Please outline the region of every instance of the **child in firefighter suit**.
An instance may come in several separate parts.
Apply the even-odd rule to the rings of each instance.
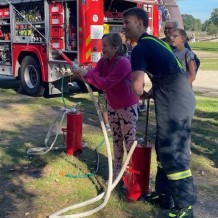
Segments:
[[[170,208],[174,206],[169,213],[169,217],[193,217],[192,205],[196,203],[196,194],[190,167],[190,145],[189,141],[191,130],[191,123],[195,108],[195,97],[192,89],[182,68],[181,64],[176,58],[168,44],[146,33],[148,25],[148,16],[147,12],[139,8],[131,8],[123,13],[124,19],[123,28],[127,37],[139,41],[132,51],[131,62],[133,74],[132,84],[133,92],[140,97],[143,93],[144,73],[149,73],[152,84],[152,90],[155,107],[156,121],[156,141],[155,145],[157,157],[158,166],[155,184],[156,191],[155,196],[149,199],[163,207],[163,199],[166,200],[166,205]]]

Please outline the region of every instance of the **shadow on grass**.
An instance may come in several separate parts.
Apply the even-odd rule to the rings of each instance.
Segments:
[[[1,156],[0,171],[1,169],[0,180],[1,193],[0,200],[0,217],[21,217],[20,211],[22,211],[24,217],[26,212],[30,211],[32,207],[33,200],[36,196],[36,193],[31,192],[27,191],[25,187],[28,182],[33,178],[37,178],[41,177],[41,169],[47,164],[44,160],[40,158],[36,162],[32,162],[25,154],[26,147],[23,144],[25,140],[22,137],[23,131],[28,131],[28,129],[22,129],[18,136],[17,132],[3,130],[1,133],[1,141],[0,146]]]
[[[29,147],[43,147],[45,137],[48,130],[48,121],[44,122],[44,119],[51,119],[51,124],[54,118],[54,115],[57,111],[57,103],[55,99],[52,105],[48,104],[46,99],[40,98],[25,97],[19,96],[13,94],[13,99],[10,94],[6,90],[5,97],[1,101],[1,108],[4,109],[4,116],[8,116],[11,121],[6,121],[13,127],[1,126],[0,135],[1,140],[0,143],[0,200],[0,217],[10,218],[11,217],[23,218],[26,212],[32,216],[30,212],[36,210],[34,201],[40,196],[37,196],[37,187],[31,191],[25,186],[34,179],[43,178],[44,174],[44,168],[47,166],[49,159],[47,155],[34,157],[28,156],[26,152]],[[44,104],[44,110],[39,109],[41,112],[33,109],[31,113],[31,120],[24,116],[24,120],[16,119],[16,115],[19,119],[20,114],[12,108],[16,108],[16,103],[18,106],[24,104],[30,111],[34,104]],[[9,82],[3,85],[3,89],[11,89],[12,85],[17,88],[20,86],[15,84],[15,80],[11,80],[12,84]],[[89,100],[84,100],[87,105],[91,105]],[[55,160],[59,156],[52,155]],[[76,99],[70,99],[74,101]],[[50,110],[49,114],[47,110]],[[102,155],[101,159],[104,159]]]
[[[33,110],[31,114],[31,121],[24,119],[22,124],[18,121],[13,122],[13,126],[12,130],[9,130],[1,128],[0,137],[1,137],[0,148],[0,153],[1,157],[0,166],[1,171],[0,178],[1,201],[0,206],[0,217],[16,217],[20,218],[25,216],[25,212],[29,212],[29,215],[33,217],[31,212],[38,209],[35,204],[35,200],[40,197],[38,194],[37,186],[32,189],[26,189],[26,185],[34,179],[44,178],[45,174],[44,170],[48,164],[50,160],[54,161],[59,159],[63,151],[52,151],[51,154],[40,156],[27,156],[26,152],[29,147],[43,147],[43,141],[48,130],[47,123],[43,122],[44,116],[48,113],[43,111],[49,110],[53,110],[47,119],[51,119],[52,115],[57,109],[57,102],[50,104],[46,103],[47,99],[39,98],[33,98],[29,97],[21,100],[8,101],[7,99],[3,102],[3,106],[8,112],[9,117],[12,102],[15,108],[16,102],[19,106],[21,102],[25,104],[27,108],[32,107],[33,104],[41,104],[45,103],[44,110],[41,111]],[[99,194],[104,190],[104,183],[108,178],[108,163],[107,158],[104,154],[98,153],[100,163],[98,171],[94,177],[89,177],[90,180]],[[74,99],[73,96],[69,96],[68,99],[71,103],[81,101],[82,105],[84,119],[84,125],[96,127],[98,124],[98,118],[92,103],[86,99],[78,98]],[[77,155],[78,160],[87,167],[87,171],[92,172],[96,164],[96,153],[95,149],[89,148],[84,148],[83,154]]]
[[[218,144],[218,139],[217,135],[218,129],[218,122],[217,124],[218,118],[218,112],[203,112],[199,110],[196,110],[195,116],[193,120],[192,127],[192,142],[196,145],[192,147],[192,151],[197,154],[205,157],[209,159],[214,162],[216,168],[217,166],[218,168],[218,148],[217,150]]]
[[[31,122],[27,120],[23,120],[24,123],[29,123],[24,128],[22,124],[15,123],[13,129],[9,131],[6,127],[1,129],[0,153],[1,157],[0,168],[1,172],[0,177],[0,201],[0,217],[10,218],[13,217],[24,218],[24,212],[34,210],[34,201],[37,197],[37,189],[32,192],[26,189],[26,184],[33,179],[35,179],[43,177],[43,170],[52,158],[54,162],[58,159],[61,152],[57,151],[51,154],[49,158],[45,156],[39,156],[32,158],[26,155],[27,144],[32,142],[34,146],[42,146],[41,143],[43,140],[48,129],[43,121],[40,123],[34,123],[34,121],[42,120],[43,113],[47,110],[52,110],[57,111],[57,105],[60,102],[47,103],[42,99],[40,103],[45,104],[44,111],[33,111]],[[194,152],[198,154],[206,157],[215,162],[217,167],[217,142],[215,138],[217,134],[217,124],[207,120],[202,120],[194,119],[193,124],[193,142],[199,146],[194,148]],[[82,102],[81,108],[83,112],[84,119],[83,120],[84,124],[95,127],[99,125],[98,117],[92,102],[88,99],[72,95],[66,97],[68,104],[76,102]],[[100,164],[99,171],[96,173],[97,177],[89,177],[90,180],[99,194],[103,189],[102,183],[108,178],[108,164],[106,155],[99,153]],[[78,160],[87,166],[87,171],[93,172],[96,165],[96,152],[94,148],[84,148],[84,152],[80,155],[77,156]],[[195,117],[202,118],[211,118],[218,117],[218,113],[208,113],[197,111]],[[22,102],[28,106],[28,104],[38,103],[35,98],[25,98]],[[142,215],[145,212],[137,205],[132,204],[127,206],[132,209],[136,208]],[[144,120],[142,116],[139,123],[142,133],[144,130]],[[8,109],[14,109],[10,107],[11,102],[5,100],[4,107]],[[152,129],[155,129],[154,120],[153,116],[150,121],[152,124]],[[120,191],[116,188],[114,193],[116,195],[120,195]],[[125,207],[122,211],[128,211]],[[22,103],[19,99],[18,104]],[[75,165],[74,167],[78,167],[79,170],[79,166]],[[8,112],[8,116],[10,116],[10,112]],[[73,165],[75,163],[69,162]],[[82,169],[81,174],[84,172]],[[54,208],[52,210],[54,213]]]

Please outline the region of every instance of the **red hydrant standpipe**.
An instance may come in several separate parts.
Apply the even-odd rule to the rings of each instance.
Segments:
[[[66,151],[67,155],[74,155],[76,151],[77,152],[82,152],[82,121],[83,117],[82,112],[81,112],[77,110],[74,112],[68,112],[67,115],[67,128],[62,128],[62,130],[64,134],[64,140],[67,148]]]
[[[128,167],[127,167],[125,175],[123,176],[123,180],[126,187],[127,187],[126,194],[127,199],[131,200],[132,201],[136,201],[144,194],[148,194],[149,192],[149,182],[150,174],[151,152],[151,144],[148,139],[147,134],[148,128],[149,108],[149,104],[150,102],[148,98],[147,105],[146,115],[145,130],[145,135],[143,139],[139,140],[137,145],[130,160]]]
[[[63,128],[63,133],[66,133],[65,138],[65,143],[67,147],[67,155],[74,155],[75,152],[82,152],[82,114],[77,108],[75,112],[68,112],[67,115],[67,128]],[[73,61],[70,60],[61,50],[57,50],[58,52],[66,62],[72,66],[74,65]]]
[[[131,201],[136,201],[144,194],[148,194],[149,192],[149,183],[150,171],[151,151],[151,146],[147,145],[146,147],[142,147],[139,143],[135,149],[131,158],[125,174],[123,178],[124,183],[127,188],[126,193],[126,198],[130,200]]]

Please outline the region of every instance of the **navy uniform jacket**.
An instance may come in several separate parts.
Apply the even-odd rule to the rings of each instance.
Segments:
[[[181,70],[177,63],[176,59],[173,53],[168,50],[163,46],[160,43],[164,43],[161,40],[155,37],[156,41],[157,40],[161,42],[159,43],[155,41],[150,39],[141,39],[146,36],[152,37],[154,37],[145,33],[139,38],[137,45],[134,48],[132,52],[131,59],[132,71],[136,71],[137,70],[147,72],[153,76],[155,78],[163,78],[171,74],[176,74],[180,72],[181,72]]]

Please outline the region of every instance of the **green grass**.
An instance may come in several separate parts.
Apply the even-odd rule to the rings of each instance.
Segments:
[[[218,71],[218,42],[198,42],[196,43],[191,43],[190,45],[193,50],[194,50],[201,62],[200,69],[201,70],[205,70]],[[202,55],[202,52],[204,52],[206,53],[210,52],[209,56],[207,53],[206,55],[203,53]]]
[[[5,100],[5,105],[10,109],[9,105],[14,105],[18,108],[22,105],[24,112],[34,117],[31,121],[25,120],[21,123],[15,123],[19,128],[13,129],[1,127],[0,158],[1,156],[1,179],[11,186],[7,190],[7,199],[10,197],[12,202],[10,206],[17,206],[13,201],[12,194],[23,201],[27,199],[31,204],[29,211],[31,211],[31,217],[45,217],[64,207],[81,202],[94,197],[103,192],[106,187],[105,182],[108,178],[107,154],[105,145],[98,148],[99,160],[100,160],[99,169],[96,175],[89,178],[80,178],[79,176],[92,172],[96,169],[97,159],[95,150],[103,139],[101,131],[98,127],[98,123],[91,128],[85,129],[83,133],[83,139],[89,146],[84,148],[82,153],[75,156],[66,156],[65,151],[63,150],[49,152],[49,154],[29,157],[26,154],[27,149],[31,147],[40,147],[44,146],[43,141],[49,126],[55,116],[42,113],[50,110],[52,114],[59,109],[58,105],[61,106],[62,102],[61,97],[48,99],[40,98],[26,98],[24,106],[21,100],[9,97],[16,93],[6,92],[0,98]],[[207,98],[199,95],[197,98],[197,110],[193,121],[192,146],[193,157],[192,160],[192,168],[196,177],[199,177],[198,172],[206,172],[209,178],[207,182],[214,182],[214,167],[218,167],[217,156],[218,158],[217,149],[218,115],[218,98]],[[132,216],[142,218],[156,216],[159,210],[149,205],[139,202],[135,204],[127,202],[123,197],[119,189],[115,188],[105,209],[92,216],[94,218],[107,216],[116,217],[127,217],[127,214]],[[82,103],[81,108],[84,112],[84,116],[98,120],[94,107],[88,94],[77,94],[66,99],[66,104],[69,106],[79,101]],[[156,170],[156,164],[154,151],[153,149],[151,172],[151,183],[153,186]],[[154,112],[153,105],[151,105],[151,128],[148,133],[153,135],[155,128],[154,123]],[[199,186],[199,189],[212,192],[214,185],[209,186]],[[79,178],[66,178],[64,174],[71,174]],[[56,145],[63,143],[62,136]],[[39,106],[32,107],[35,100]],[[144,118],[140,117],[139,122],[144,123]],[[39,131],[34,131],[36,125]],[[97,207],[96,203],[91,207]],[[37,124],[34,119],[38,119]]]
[[[211,59],[206,58],[202,58],[200,59],[201,63],[200,68],[198,69],[203,70],[208,70],[208,69],[212,71],[218,71],[218,58],[209,58]]]
[[[44,140],[49,128],[63,105],[62,97],[50,98],[33,98],[17,94],[11,87],[4,84],[0,89],[0,112],[1,116],[0,129],[0,167],[1,171],[0,178],[0,189],[1,193],[0,200],[0,216],[5,210],[9,214],[18,211],[23,217],[27,211],[30,218],[39,218],[48,216],[53,213],[70,205],[84,201],[94,197],[106,190],[106,186],[105,182],[108,178],[108,168],[107,151],[105,145],[99,146],[103,139],[97,115],[89,94],[74,94],[65,97],[65,101],[68,108],[76,103],[81,102],[81,108],[84,118],[83,140],[89,145],[83,148],[83,152],[74,156],[67,156],[64,149],[49,152],[45,155],[27,156],[27,149],[34,147],[45,147]],[[218,193],[217,189],[218,177],[217,169],[218,165],[218,97],[205,97],[200,93],[196,93],[197,103],[196,113],[193,120],[192,139],[192,157],[191,166],[197,185],[197,189],[205,194],[217,198]],[[106,207],[99,212],[91,216],[91,218],[99,218],[103,217],[120,218],[132,217],[143,218],[157,217],[161,212],[155,207],[145,204],[140,201],[136,203],[127,202],[124,198],[119,188],[115,188]],[[151,104],[151,110],[149,124],[149,136],[154,143],[155,131],[155,117],[153,104]],[[153,189],[156,170],[156,166],[155,153],[153,148],[151,164],[151,177],[150,184]],[[209,65],[205,65],[205,69],[208,71],[215,61],[209,57],[201,58],[203,68],[205,63],[211,61]],[[100,164],[97,172],[94,176],[83,178],[79,177],[83,175],[95,172],[97,164],[96,147],[97,148]],[[139,116],[139,124],[138,135],[142,136],[144,129],[144,116]],[[63,144],[63,137],[60,135],[54,146],[58,146]],[[210,51],[211,47],[215,47],[213,43],[208,43],[204,51]],[[85,210],[97,207],[100,202],[83,209]],[[64,176],[67,174],[73,175],[77,178],[69,178]],[[48,144],[52,143],[54,136],[54,132]],[[192,45],[195,46],[203,46],[200,42]]]
[[[203,42],[191,43],[190,45],[193,50],[197,51],[201,51],[214,52],[218,52],[218,42],[210,42],[206,41],[208,42]]]
[[[218,130],[218,99],[216,98],[209,98],[198,96],[197,97],[197,107],[195,115],[193,121],[193,127],[192,131],[193,131],[192,135],[193,151],[199,155],[204,157],[208,159],[213,163],[215,167],[218,167],[218,152],[217,148],[218,142],[217,134]]]

